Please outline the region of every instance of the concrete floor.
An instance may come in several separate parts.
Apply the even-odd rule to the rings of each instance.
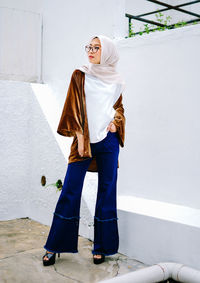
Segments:
[[[133,259],[131,259],[119,253],[111,256],[107,256],[105,262],[99,265],[93,264],[91,251],[93,243],[94,242],[79,236],[78,253],[62,253],[60,258],[57,258],[55,265],[44,267],[42,263],[42,257],[45,252],[43,248],[49,231],[49,226],[43,225],[30,219],[26,218],[6,221],[0,221],[0,283],[33,283],[43,283],[47,282],[68,283],[94,283],[99,281],[117,276],[145,267],[146,265]]]

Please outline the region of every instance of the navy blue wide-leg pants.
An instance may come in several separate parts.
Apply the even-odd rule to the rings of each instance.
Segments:
[[[119,141],[117,132],[112,132],[108,131],[107,135],[102,141],[95,143],[91,143],[92,156],[96,156],[96,158],[98,169],[98,188],[94,219],[94,244],[92,254],[98,254],[111,255],[118,252],[119,242],[116,194],[117,184],[119,145]],[[78,234],[80,215],[80,209],[81,197],[84,179],[92,158],[89,158],[83,161],[74,162],[69,164],[67,170],[62,190],[56,206],[50,231],[44,248],[48,251],[58,253],[67,252],[78,253]]]

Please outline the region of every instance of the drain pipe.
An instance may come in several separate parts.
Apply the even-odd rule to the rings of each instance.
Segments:
[[[172,279],[178,282],[189,283],[200,283],[200,271],[186,266],[182,264],[178,263],[165,262],[163,263],[158,263],[158,264],[143,268],[139,270],[132,272],[127,273],[127,274],[115,277],[114,278],[98,282],[107,283],[153,283],[160,282],[164,281],[168,279]]]

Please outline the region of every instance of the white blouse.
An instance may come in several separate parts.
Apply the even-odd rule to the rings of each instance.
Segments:
[[[112,84],[104,82],[95,76],[85,73],[85,83],[84,87],[85,92],[86,104],[88,123],[90,142],[93,143],[99,142],[105,138],[107,134],[107,128],[110,122],[114,119],[115,111],[113,107],[115,103],[120,96],[121,92],[121,85],[114,83]]]

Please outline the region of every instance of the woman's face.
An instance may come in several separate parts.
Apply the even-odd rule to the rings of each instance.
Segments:
[[[96,64],[100,64],[101,54],[101,43],[99,39],[97,38],[93,39],[92,39],[89,45],[90,46],[94,48],[92,49],[94,50],[90,49],[87,54],[88,54],[88,58],[90,62],[91,63]],[[97,51],[94,47],[99,47]]]

